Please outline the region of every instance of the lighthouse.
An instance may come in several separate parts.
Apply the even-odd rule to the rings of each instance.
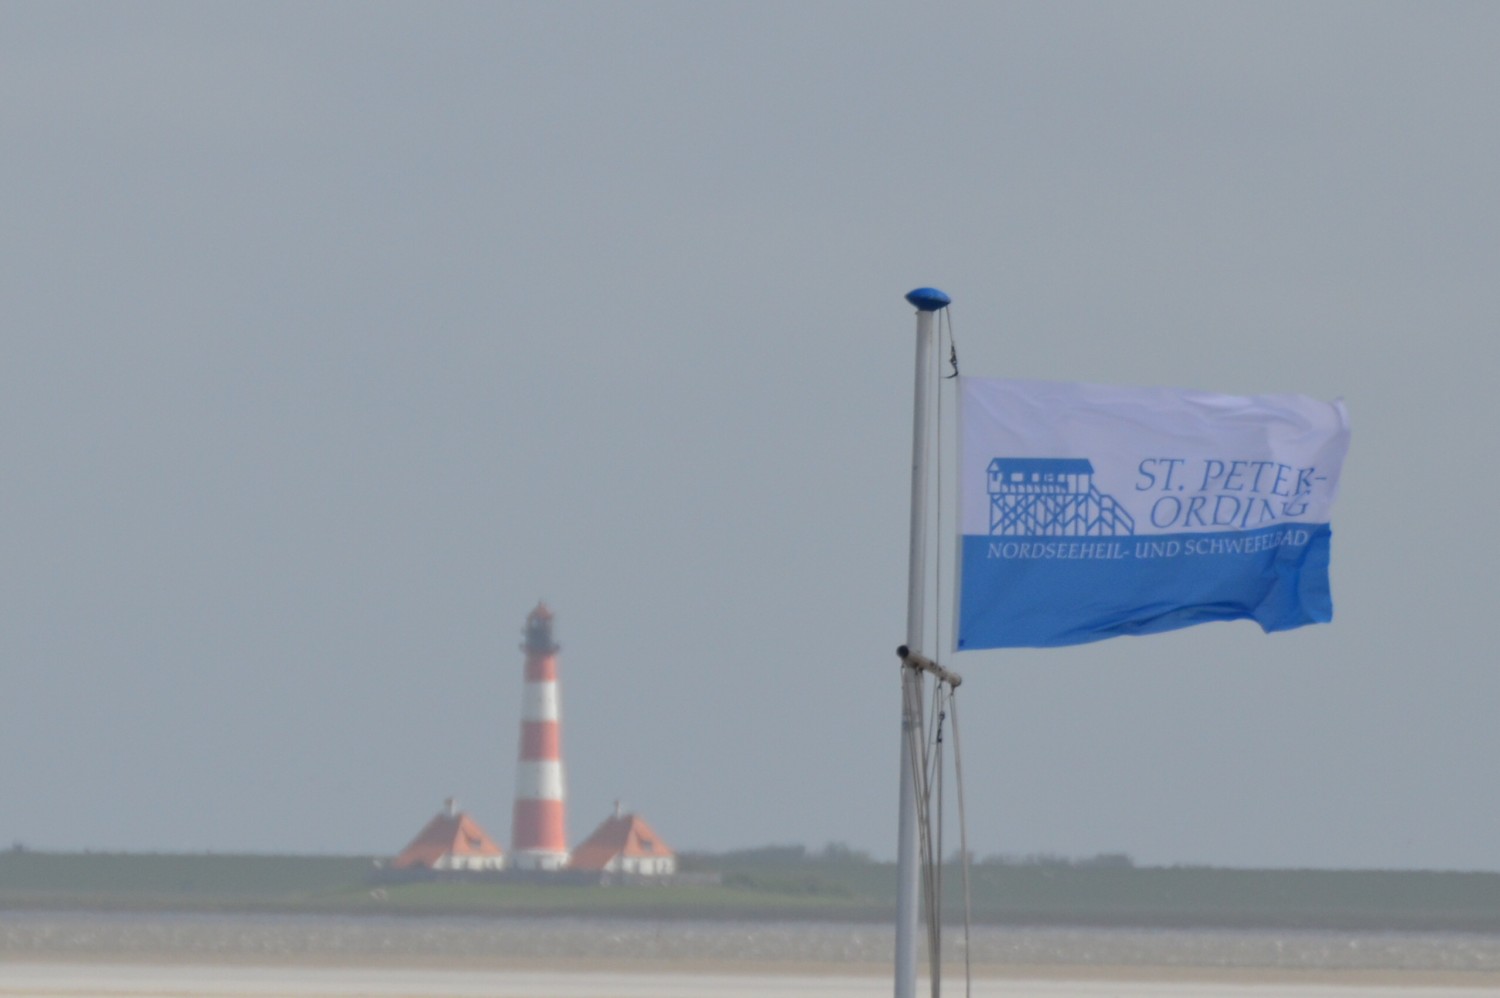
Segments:
[[[561,870],[569,860],[565,824],[565,796],[560,737],[556,660],[558,649],[552,634],[553,613],[541,602],[527,617],[524,634],[525,674],[521,732],[511,842],[511,865],[518,870]]]

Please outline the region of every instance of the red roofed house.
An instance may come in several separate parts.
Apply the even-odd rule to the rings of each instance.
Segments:
[[[621,813],[620,803],[616,802],[614,814],[608,819],[586,840],[573,850],[569,866],[572,870],[656,876],[676,873],[676,855],[639,816]]]
[[[502,850],[469,815],[457,811],[455,799],[447,798],[444,811],[434,817],[391,864],[394,869],[428,869],[436,871],[456,871],[460,870],[495,871],[504,869],[505,858]]]

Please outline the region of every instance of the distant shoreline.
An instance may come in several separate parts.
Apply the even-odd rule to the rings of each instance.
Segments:
[[[694,857],[695,867],[715,872],[714,881],[645,883],[608,886],[443,877],[398,883],[384,882],[372,857],[51,853],[0,851],[0,912],[188,913],[242,915],[498,919],[514,918],[645,919],[667,922],[776,922],[889,924],[894,913],[895,869],[890,863],[757,852]],[[1001,927],[1461,933],[1500,936],[1500,874],[1403,871],[1232,870],[1212,869],[979,864],[972,868],[973,923]],[[945,870],[945,923],[963,924],[960,871]]]

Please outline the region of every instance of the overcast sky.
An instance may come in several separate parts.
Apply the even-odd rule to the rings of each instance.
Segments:
[[[1500,6],[1479,3],[757,4],[4,4],[0,9],[0,837],[36,848],[394,853],[450,795],[508,845],[522,682],[519,629],[539,598],[556,610],[571,839],[580,840],[620,797],[679,850],[840,841],[887,858],[895,854],[899,698],[894,650],[904,632],[913,319],[903,293],[923,283],[945,288],[966,374],[1345,397],[1355,431],[1333,524],[1334,624],[1268,637],[1246,622],[1064,649],[958,655],[971,843],[976,853],[1131,853],[1138,862],[1500,869],[1500,671],[1495,667],[1497,335],[1500,323]]]

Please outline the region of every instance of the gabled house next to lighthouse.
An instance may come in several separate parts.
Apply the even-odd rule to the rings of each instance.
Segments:
[[[566,835],[564,778],[561,751],[557,681],[557,647],[552,634],[553,613],[541,602],[527,617],[522,648],[525,654],[525,680],[510,856],[512,869],[527,871],[556,871],[565,867],[569,858]]]
[[[469,815],[458,810],[456,800],[450,796],[445,802],[444,810],[432,819],[417,836],[391,863],[391,868],[397,870],[446,872],[459,871],[499,871],[505,868],[505,858],[502,850]]]
[[[667,846],[647,823],[637,815],[623,812],[620,802],[616,800],[613,815],[604,821],[594,833],[574,850],[570,868],[574,870],[648,877],[669,876],[676,873],[677,862],[675,852]]]

